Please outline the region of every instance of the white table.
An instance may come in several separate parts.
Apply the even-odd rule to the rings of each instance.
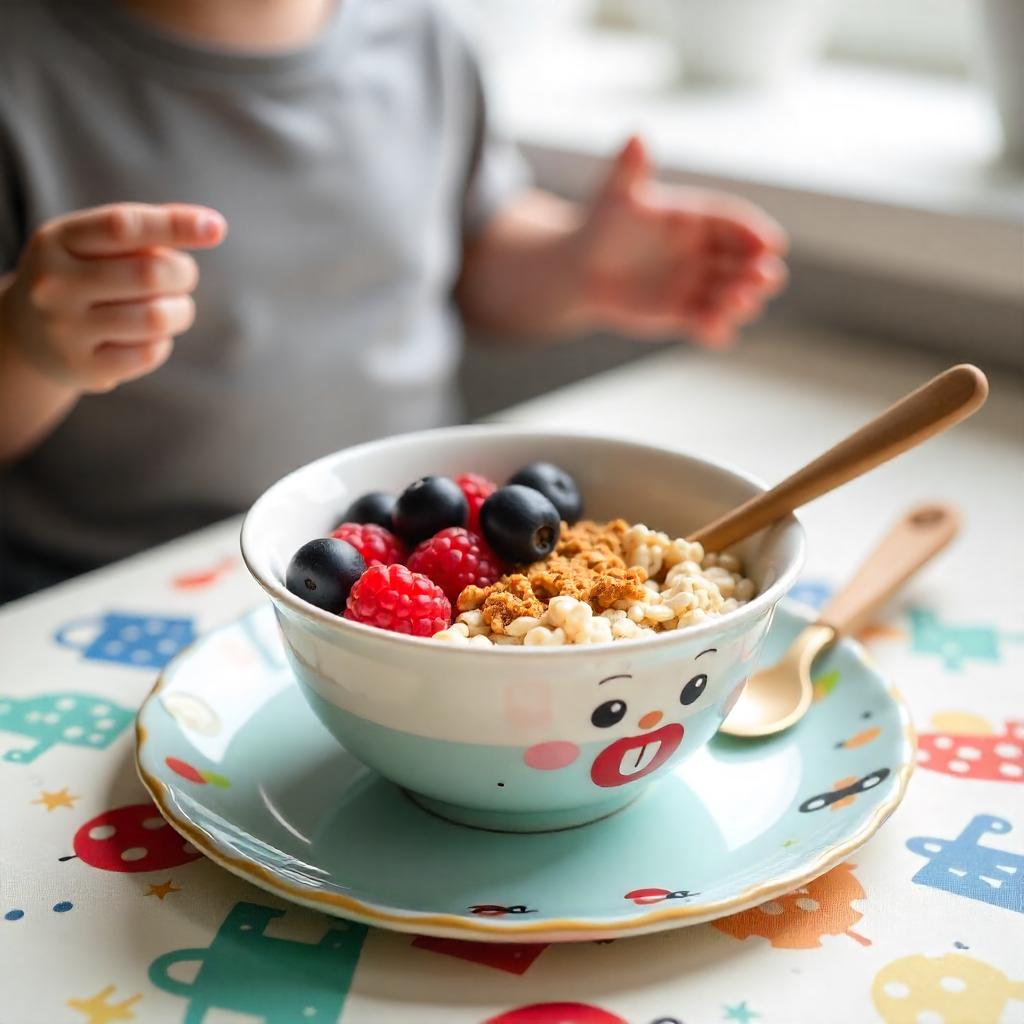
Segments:
[[[967,995],[940,994],[947,1023],[1024,1022],[1024,788],[1018,777],[979,780],[970,765],[963,778],[921,767],[896,815],[855,859],[855,875],[866,892],[856,929],[871,945],[831,934],[788,950],[755,935],[739,942],[707,924],[647,938],[499,953],[464,944],[455,956],[415,946],[409,936],[369,932],[349,991],[340,994],[342,1024],[479,1024],[516,1007],[560,1000],[592,1008],[522,1014],[514,1024],[646,1024],[666,1018],[698,1024],[724,1020],[779,1024],[859,1024],[880,1019],[872,1004],[872,983],[884,968],[909,988],[908,1008],[930,968],[968,985]],[[34,722],[0,734],[0,791],[4,813],[0,846],[0,1022],[34,1024],[188,1021],[186,1000],[150,985],[147,965],[170,949],[207,947],[230,910],[239,900],[280,908],[281,902],[202,860],[157,875],[98,869],[70,856],[74,834],[105,811],[145,800],[132,766],[132,730],[123,727],[102,750],[39,742],[48,729],[43,709]],[[908,587],[868,639],[877,660],[897,678],[927,744],[935,741],[932,717],[945,732],[999,731],[1020,712],[1024,657],[1024,543],[1020,528],[1024,494],[1024,393],[1018,380],[995,378],[988,406],[966,425],[805,510],[811,551],[801,593],[815,600],[853,568],[900,509],[921,499],[944,498],[961,505],[966,527],[958,543]],[[864,341],[779,330],[753,332],[738,353],[720,357],[680,348],[510,410],[500,418],[545,426],[574,425],[695,450],[776,480],[936,371],[941,361]],[[0,709],[45,694],[75,693],[134,709],[149,691],[157,663],[193,630],[200,634],[262,600],[237,558],[237,519],[0,609]],[[978,814],[1004,818],[1013,831],[983,840],[1015,874],[999,888],[980,881],[973,899],[913,882],[924,861],[905,846],[911,836],[956,840]],[[135,662],[103,660],[81,648],[96,626],[80,625],[53,642],[62,627],[115,610],[161,621],[184,620],[177,638]],[[324,917],[292,907],[272,926],[276,937],[314,943],[326,928]],[[230,985],[203,1024],[238,1024],[256,1019],[233,1012]],[[980,848],[960,840],[968,862]],[[24,764],[2,757],[31,750]]]

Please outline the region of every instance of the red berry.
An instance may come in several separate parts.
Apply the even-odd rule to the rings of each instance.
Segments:
[[[466,473],[455,478],[456,482],[466,497],[469,509],[466,525],[467,529],[480,536],[479,513],[480,507],[489,495],[497,489],[497,485],[480,474],[474,473]]]
[[[459,595],[465,587],[471,585],[486,586],[496,581],[503,573],[501,563],[481,537],[461,527],[453,527],[441,531],[419,545],[408,559],[409,568],[429,578],[442,589],[452,604],[456,603]]]
[[[349,596],[345,613],[346,618],[387,630],[419,636],[430,636],[448,626],[451,620],[451,604],[440,588],[423,575],[411,571],[404,565],[376,565],[367,569],[353,587]]]
[[[367,567],[405,563],[407,553],[406,548],[396,536],[384,527],[372,523],[362,524],[344,522],[333,531],[331,536],[345,541],[360,552]]]

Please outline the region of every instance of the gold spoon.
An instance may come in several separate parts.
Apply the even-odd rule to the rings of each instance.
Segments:
[[[821,611],[818,620],[804,629],[777,663],[754,674],[748,682],[738,702],[721,728],[721,732],[740,737],[761,737],[783,731],[804,716],[812,701],[811,666],[818,654],[843,636],[852,634],[865,624],[868,616],[925,564],[950,543],[959,530],[960,519],[956,510],[948,504],[936,503],[912,508],[897,521],[847,584],[835,594]]]

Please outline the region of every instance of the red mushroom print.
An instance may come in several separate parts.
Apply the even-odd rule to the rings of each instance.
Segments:
[[[488,1019],[484,1024],[628,1024],[622,1017],[591,1005],[578,1003],[560,1002],[554,1003],[534,1004],[517,1008]]]
[[[995,732],[987,721],[972,714],[951,712],[934,716],[932,722],[934,731],[919,733],[918,762],[924,769],[975,780],[1024,783],[1024,722],[1006,720],[1002,734]]]
[[[103,870],[121,872],[163,871],[197,859],[202,855],[169,825],[160,815],[154,804],[147,802],[106,811],[83,824],[75,835],[73,843],[75,855],[88,865]]]

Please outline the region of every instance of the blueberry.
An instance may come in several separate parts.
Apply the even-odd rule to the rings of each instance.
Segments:
[[[392,517],[396,501],[395,497],[384,492],[375,491],[362,495],[351,504],[337,525],[345,522],[363,524],[376,524],[389,530],[393,530]]]
[[[530,487],[545,495],[556,508],[561,518],[571,523],[577,520],[582,512],[582,500],[577,486],[573,478],[563,469],[551,463],[541,461],[532,463],[521,469],[511,477],[508,483]]]
[[[482,531],[487,542],[500,557],[513,563],[530,562],[545,558],[554,548],[560,534],[560,516],[552,502],[540,492],[530,487],[519,485],[506,485],[489,496],[481,506],[479,517]]]
[[[339,615],[343,612],[351,588],[366,569],[363,557],[353,546],[342,540],[330,538],[319,538],[306,543],[296,551],[289,563],[286,574],[286,586],[289,591],[318,608]]]
[[[464,526],[468,516],[468,503],[460,487],[450,478],[442,476],[425,476],[412,484],[398,497],[393,514],[394,529],[405,542],[412,546],[446,528]]]

